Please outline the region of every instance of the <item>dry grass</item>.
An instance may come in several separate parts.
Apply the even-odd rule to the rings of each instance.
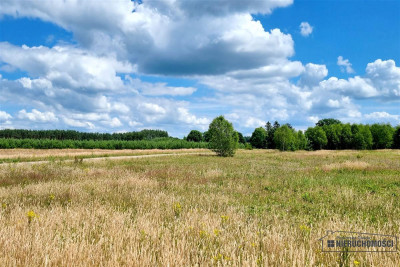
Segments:
[[[338,163],[333,163],[325,165],[322,166],[322,169],[326,171],[337,170],[345,170],[343,169],[350,170],[364,170],[368,168],[369,167],[369,163],[362,161],[344,161],[346,162]]]
[[[150,158],[77,164],[69,163],[52,163],[33,166],[0,166],[0,266],[190,266],[194,265],[263,266],[338,266],[339,253],[321,253],[318,239],[324,235],[326,230],[340,230],[399,235],[400,227],[400,164],[397,151],[364,152],[336,154],[327,153],[328,159],[317,154],[299,158],[297,153],[255,150],[241,151],[233,158],[219,158],[212,156],[197,156]],[[347,264],[353,267],[355,259],[363,266],[400,266],[399,253],[352,253]],[[325,171],[326,166],[331,166],[329,172]]]
[[[32,161],[43,160],[66,159],[71,159],[75,157],[83,157],[87,158],[96,157],[122,156],[155,154],[176,153],[199,152],[209,151],[205,149],[171,149],[161,150],[163,149],[133,150],[128,149],[122,150],[92,149],[36,149],[0,149],[0,160],[14,159],[18,159],[18,161]]]

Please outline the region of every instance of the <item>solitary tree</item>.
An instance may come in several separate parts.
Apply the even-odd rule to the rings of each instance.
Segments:
[[[203,141],[203,136],[201,132],[197,130],[192,130],[189,134],[186,139],[187,139],[187,141],[199,142]]]
[[[228,157],[229,156],[233,156],[238,146],[238,135],[230,122],[226,120],[223,116],[219,116],[213,120],[209,126],[208,132],[210,136],[209,144],[211,149],[216,152],[218,156]]]

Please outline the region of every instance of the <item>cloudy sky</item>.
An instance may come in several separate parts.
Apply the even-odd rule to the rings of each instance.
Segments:
[[[389,122],[393,125],[400,124],[400,1],[365,1],[361,0],[339,1],[259,0],[149,0],[133,1],[127,0],[99,1],[53,0],[34,1],[2,0],[0,4],[0,128],[61,129],[107,132],[134,131],[146,128],[167,130],[172,136],[183,137],[192,129],[205,130],[212,119],[221,114],[233,122],[235,128],[247,135],[267,121],[290,123],[299,129],[305,129],[321,118],[333,117],[343,121],[360,123]]]

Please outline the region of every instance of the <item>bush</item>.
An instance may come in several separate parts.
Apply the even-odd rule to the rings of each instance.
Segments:
[[[223,116],[219,116],[213,120],[209,126],[210,142],[209,141],[210,148],[220,156],[226,157],[229,156],[233,156],[238,146],[238,135],[230,122],[226,120]]]

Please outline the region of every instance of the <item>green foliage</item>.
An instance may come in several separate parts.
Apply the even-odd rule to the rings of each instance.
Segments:
[[[395,130],[393,136],[393,148],[396,149],[400,149],[400,124]]]
[[[211,138],[209,131],[207,131],[203,133],[203,139],[205,142],[209,142],[210,140],[210,136]]]
[[[326,118],[328,119],[322,119],[317,122],[316,125],[317,126],[321,127],[326,126],[337,124],[341,124],[343,123],[339,120],[331,118]]]
[[[166,131],[158,130],[149,130],[145,129],[139,132],[113,133],[114,134],[106,133],[96,133],[80,132],[72,130],[34,130],[12,129],[6,129],[4,130],[0,130],[0,138],[25,139],[41,139],[64,140],[94,140],[98,141],[107,140],[123,140],[127,141],[140,140],[147,140],[164,137],[168,137],[168,133]]]
[[[327,149],[338,149],[340,146],[340,138],[342,130],[342,125],[340,124],[327,124],[323,126],[322,127],[326,135],[327,139]]]
[[[83,149],[170,149],[193,148],[208,148],[208,144],[204,142],[187,142],[189,141],[173,138],[159,138],[151,140],[138,140],[134,141],[114,140],[105,140],[101,141],[89,140],[61,140],[39,139],[8,139],[0,138],[0,148],[3,149],[24,148],[45,149],[64,149],[68,148]]]
[[[280,127],[275,131],[274,136],[274,141],[276,148],[277,148],[282,151],[286,151],[289,150],[294,151],[298,149],[298,143],[297,136],[296,132],[287,125],[282,125],[284,126]]]
[[[186,139],[188,141],[199,142],[203,141],[203,136],[201,132],[197,130],[192,130],[189,134]]]
[[[340,138],[340,148],[343,149],[350,149],[352,144],[352,133],[350,124],[345,124],[341,126],[343,127],[342,128]]]
[[[275,121],[273,125],[268,121],[265,126],[266,134],[266,139],[265,146],[268,148],[272,149],[276,148],[274,140],[274,134],[276,130],[280,127],[280,125],[278,121]]]
[[[219,116],[214,119],[209,126],[210,141],[209,144],[211,149],[216,152],[218,156],[222,156],[225,157],[234,155],[236,150],[238,146],[238,135],[230,122],[226,120],[223,116]]]
[[[243,133],[237,132],[238,134],[238,142],[242,144],[246,144],[246,141],[243,135],[241,134]]]
[[[253,148],[251,144],[250,143],[246,143],[245,145],[245,149],[248,150],[252,150]]]
[[[266,141],[267,133],[265,129],[261,127],[257,128],[256,128],[252,134],[252,135],[250,139],[250,144],[251,142],[252,147],[259,148],[266,148]]]
[[[310,143],[311,148],[315,150],[321,149],[327,145],[328,141],[326,135],[326,134],[322,128],[322,127],[317,126],[313,128],[311,128],[311,127],[307,129],[306,133],[305,133]]]
[[[381,149],[390,148],[392,147],[393,139],[393,135],[394,131],[393,127],[389,124],[373,124],[370,128],[373,140],[373,148],[376,149]]]
[[[304,150],[308,149],[308,141],[304,134],[300,129],[297,133],[297,145],[299,150]]]

